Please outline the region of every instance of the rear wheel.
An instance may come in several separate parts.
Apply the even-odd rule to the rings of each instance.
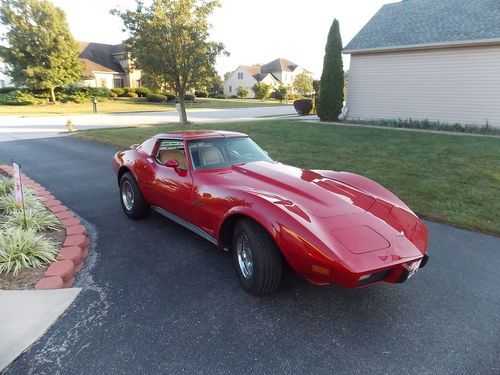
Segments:
[[[137,183],[135,179],[131,173],[127,172],[122,177],[120,181],[120,194],[122,209],[130,218],[134,219],[138,219],[146,217],[149,213],[150,209],[141,192]]]
[[[276,290],[280,284],[282,273],[282,261],[281,254],[274,241],[263,228],[256,223],[245,218],[237,223],[234,230],[233,241],[233,259],[238,275],[243,286],[248,292],[254,295],[260,295],[270,293]]]

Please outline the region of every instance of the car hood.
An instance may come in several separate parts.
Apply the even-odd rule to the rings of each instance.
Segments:
[[[295,205],[309,214],[321,218],[361,213],[366,211],[375,201],[374,197],[351,186],[323,176],[319,173],[278,163],[264,162],[253,162],[234,166],[227,172],[220,175],[223,180],[223,184],[236,185],[239,189],[243,188],[251,190],[258,194],[265,194],[276,199],[275,203]]]

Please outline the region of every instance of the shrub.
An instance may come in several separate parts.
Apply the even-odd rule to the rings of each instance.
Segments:
[[[7,218],[1,226],[2,230],[8,230],[12,228],[22,227],[26,218],[26,227],[37,232],[48,230],[54,230],[59,229],[60,223],[56,216],[47,210],[42,210],[29,208],[24,211],[20,210],[13,211]]]
[[[248,89],[242,86],[241,86],[237,88],[237,93],[238,97],[243,98],[247,97],[249,92]]]
[[[111,90],[109,96],[110,98],[114,98],[118,97],[118,94],[116,92],[112,91]]]
[[[185,94],[184,97],[185,101],[187,101],[194,102],[196,98],[195,95],[191,94]]]
[[[167,101],[167,97],[165,95],[155,94],[149,94],[151,95],[147,95],[147,101],[150,102],[163,102]]]
[[[0,176],[0,196],[4,196],[7,195],[12,194],[13,185],[13,180],[11,179],[1,178]]]
[[[123,95],[125,92],[126,91],[122,88],[113,88],[109,91],[116,93],[118,97],[119,96]]]
[[[222,93],[210,93],[209,96],[210,98],[221,99],[227,99],[227,96]]]
[[[47,100],[38,98],[30,93],[18,90],[8,93],[4,94],[0,94],[0,105],[33,105],[45,103],[47,102]]]
[[[287,98],[288,90],[288,88],[284,85],[282,84],[272,92],[271,96],[272,98],[280,101],[281,102]]]
[[[269,84],[266,84],[262,82],[259,82],[252,87],[253,92],[254,90],[255,98],[263,100],[269,97],[271,93],[271,88],[273,87]]]
[[[110,93],[110,89],[103,87],[85,87],[87,88],[83,88],[82,92],[86,93],[88,97],[92,98],[96,97],[97,98],[108,98]]]
[[[0,274],[12,272],[16,276],[20,270],[31,268],[39,268],[48,263],[54,260],[58,252],[56,245],[51,241],[38,234],[33,230],[23,230],[19,228],[10,229],[0,232]]]
[[[139,97],[146,97],[151,94],[151,90],[149,88],[145,87],[139,87],[135,88],[135,93],[137,93]]]
[[[299,115],[309,115],[313,107],[312,100],[310,99],[297,99],[299,100],[295,100],[293,104],[295,109]]]
[[[136,93],[136,88],[130,87],[125,87],[124,89],[124,93],[132,93],[130,92]]]
[[[2,87],[4,88],[0,88],[0,94],[5,94],[18,90],[16,87]]]
[[[87,103],[91,101],[91,98],[86,94],[82,92],[78,92],[74,94],[60,94],[59,96],[59,100],[63,103],[69,102],[82,103]]]
[[[21,208],[14,198],[12,194],[8,194],[4,195],[0,195],[0,211],[7,215],[9,215],[17,211],[21,210]],[[40,200],[40,199],[33,195],[31,191],[23,187],[25,209],[33,209],[39,211],[45,210],[45,207]]]
[[[122,97],[137,98],[138,96],[138,94],[134,92],[130,91],[129,92],[125,92],[122,96]]]
[[[195,91],[195,96],[201,98],[207,98],[209,95],[208,91],[204,90],[199,90]]]
[[[167,93],[162,94],[165,95],[167,99],[167,102],[172,102],[176,101],[177,97],[175,94],[167,92]]]
[[[286,96],[286,100],[289,101],[294,101],[302,98],[301,97],[299,94],[293,93],[288,93]]]

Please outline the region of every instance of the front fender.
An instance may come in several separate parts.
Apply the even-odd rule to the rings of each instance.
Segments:
[[[392,192],[378,183],[364,176],[349,172],[340,172],[325,170],[314,170],[314,172],[318,173],[325,177],[332,179],[351,186],[382,200],[387,202],[395,206],[398,206],[408,211],[416,216],[412,210]]]
[[[318,278],[314,273],[313,265],[331,269],[333,265],[337,264],[343,269],[342,262],[334,251],[321,240],[322,228],[314,217],[310,217],[298,207],[288,200],[281,200],[273,196],[258,193],[244,199],[247,201],[251,199],[251,205],[236,206],[227,211],[218,228],[218,238],[221,238],[221,229],[224,224],[233,217],[242,216],[252,219],[267,231],[278,247],[289,265],[304,278],[317,282]],[[326,232],[324,236],[329,236]]]

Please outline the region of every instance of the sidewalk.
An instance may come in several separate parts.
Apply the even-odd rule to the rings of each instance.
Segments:
[[[41,337],[58,318],[70,305],[82,290],[79,288],[72,288],[71,289],[41,290],[0,291],[0,372],[13,361],[33,343]]]

